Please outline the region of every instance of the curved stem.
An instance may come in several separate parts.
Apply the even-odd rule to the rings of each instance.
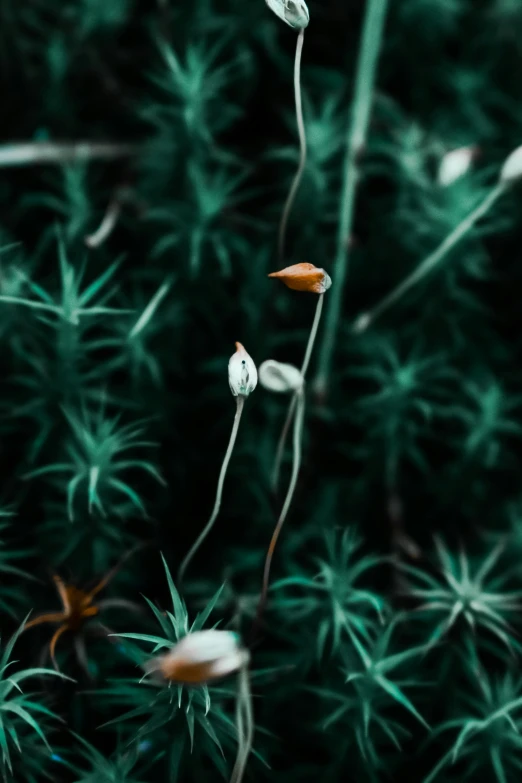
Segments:
[[[304,379],[306,375],[309,365],[318,330],[319,325],[321,318],[324,300],[324,294],[320,294],[318,298],[314,319],[310,333],[305,355],[301,369],[301,373]]]
[[[108,238],[116,225],[121,212],[121,201],[115,197],[109,205],[100,225],[96,231],[84,237],[84,241],[87,246],[92,249],[100,247]]]
[[[360,333],[364,331],[385,311],[396,302],[411,288],[419,282],[436,267],[455,246],[466,236],[479,220],[487,213],[506,190],[506,184],[500,183],[491,190],[483,201],[463,220],[456,226],[437,248],[420,263],[411,274],[404,279],[398,286],[370,311],[360,314],[354,324],[354,330]]]
[[[254,724],[251,693],[248,668],[248,660],[241,668],[239,674],[239,690],[237,700],[236,716],[238,736],[238,752],[231,778],[230,783],[241,783],[245,771],[253,740],[254,728]]]
[[[287,439],[288,435],[295,411],[297,399],[297,393],[294,393],[290,402],[285,420],[278,443],[276,454],[272,471],[270,482],[271,489],[274,495],[277,492],[281,467]]]
[[[302,107],[301,84],[300,76],[302,53],[304,41],[304,34],[305,30],[301,29],[298,36],[297,41],[294,68],[294,84],[296,116],[300,146],[300,155],[298,168],[291,186],[283,211],[279,228],[278,249],[278,254],[281,261],[284,257],[285,241],[288,222],[295,198],[300,185],[306,164],[306,157],[307,153],[305,128]]]
[[[378,61],[388,4],[388,0],[367,0],[361,43],[357,67],[352,116],[347,138],[342,193],[340,204],[336,257],[333,277],[335,282],[332,287],[320,354],[318,374],[314,382],[315,392],[322,398],[327,393],[333,355],[342,308],[345,282],[347,276],[349,247],[352,230],[357,183],[359,178],[358,161],[365,145],[368,129]]]
[[[286,442],[295,411],[298,391],[292,397],[288,410],[286,419],[279,440],[271,478],[271,489],[274,494],[277,490],[281,466]],[[305,379],[309,365],[318,330],[322,312],[324,300],[324,294],[320,294],[318,298],[314,319],[310,333],[301,370],[301,374]]]
[[[232,430],[228,446],[221,468],[218,480],[216,496],[214,506],[209,521],[196,541],[185,557],[178,572],[178,583],[181,584],[187,567],[196,552],[205,539],[212,528],[217,517],[221,506],[223,488],[226,474],[237,436],[245,399],[247,399],[242,395],[237,396],[237,407]]]
[[[305,404],[304,388],[296,392],[296,413],[293,432],[293,464],[291,477],[283,507],[270,542],[265,562],[262,590],[254,624],[254,628],[258,627],[265,607],[269,585],[271,564],[276,545],[291,504],[296,487],[301,463],[302,451],[302,439]]]

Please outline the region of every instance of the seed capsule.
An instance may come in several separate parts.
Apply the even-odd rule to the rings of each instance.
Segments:
[[[190,633],[173,646],[166,654],[156,656],[144,665],[148,674],[157,673],[165,680],[190,685],[201,685],[226,676],[238,670],[248,662],[249,654],[247,650],[241,646],[239,637],[231,632],[212,629]]]
[[[467,173],[477,156],[477,147],[469,146],[455,149],[448,152],[442,157],[438,172],[438,181],[441,186],[446,187],[452,184]]]
[[[262,386],[267,390],[279,393],[287,393],[296,391],[303,386],[304,380],[302,375],[298,368],[292,365],[278,362],[274,360],[267,360],[260,365],[259,372],[259,380]]]
[[[301,30],[307,27],[309,23],[309,12],[306,3],[302,0],[265,0],[268,7],[284,22],[294,29]]]
[[[522,178],[522,146],[518,146],[507,158],[502,167],[500,175],[500,183],[510,183]]]
[[[241,343],[236,342],[236,353],[229,359],[228,369],[230,390],[234,396],[243,396],[247,397],[256,387],[258,379],[256,365]]]
[[[331,279],[324,269],[318,268],[309,263],[299,263],[268,275],[271,278],[278,278],[288,287],[294,290],[323,294],[329,289],[332,283]]]

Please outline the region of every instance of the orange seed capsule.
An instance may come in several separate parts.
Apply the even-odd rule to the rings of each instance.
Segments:
[[[321,294],[325,293],[331,287],[331,279],[324,269],[315,266],[309,263],[299,263],[268,275],[271,278],[278,278],[290,289]]]

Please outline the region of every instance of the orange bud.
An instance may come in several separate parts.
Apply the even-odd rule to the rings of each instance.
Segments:
[[[309,263],[299,263],[268,275],[271,278],[276,278],[281,279],[284,284],[291,289],[300,291],[311,292],[317,294],[323,294],[331,285],[331,280],[329,276],[322,268],[318,268]]]

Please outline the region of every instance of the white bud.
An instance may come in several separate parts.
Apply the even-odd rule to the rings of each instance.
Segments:
[[[507,158],[502,167],[500,175],[500,183],[510,183],[522,178],[522,146],[518,146]]]
[[[228,369],[230,390],[234,396],[243,396],[247,397],[256,388],[257,382],[257,370],[254,362],[241,343],[236,342],[236,353],[229,359]]]
[[[306,3],[302,0],[265,0],[268,7],[284,22],[294,29],[300,30],[306,28],[309,23],[309,12]]]
[[[353,329],[355,333],[361,333],[365,331],[370,325],[372,321],[371,313],[363,313],[358,316],[353,325]]]
[[[238,636],[234,632],[211,629],[189,633],[173,646],[166,654],[160,655],[147,662],[145,669],[150,674],[157,673],[167,680],[190,684],[202,684],[225,676],[238,670],[247,663],[249,656],[248,651],[242,647]]]
[[[295,392],[303,387],[304,379],[300,371],[292,365],[278,362],[274,360],[268,360],[263,362],[259,369],[259,381],[264,388],[270,391],[281,393]]]
[[[438,182],[441,186],[445,187],[450,185],[458,179],[466,174],[476,156],[476,148],[471,146],[454,149],[448,152],[444,155],[441,161],[438,172]]]

